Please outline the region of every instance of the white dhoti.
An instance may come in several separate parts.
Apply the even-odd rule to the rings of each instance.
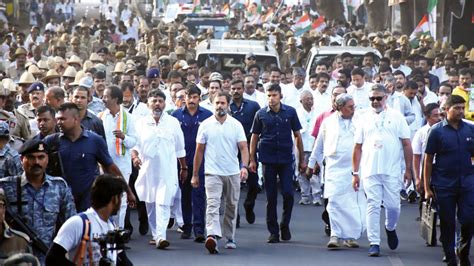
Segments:
[[[158,244],[160,240],[166,240],[166,236],[167,226],[169,221],[170,215],[170,205],[165,205],[154,203],[148,203],[147,201],[146,205],[149,227],[151,229],[152,237]]]
[[[399,196],[401,185],[400,186],[401,181],[399,177],[384,175],[374,175],[363,179],[364,183],[364,187],[367,197],[367,234],[370,245],[380,245],[380,213],[382,202],[386,212],[385,227],[390,231],[395,230],[400,214],[400,200]]]
[[[176,194],[173,199],[173,203],[171,209],[171,215],[170,217],[175,219],[178,226],[182,227],[184,223],[182,214],[181,197],[181,190],[178,186]]]
[[[329,215],[331,230],[331,235],[343,239],[358,239],[365,230],[366,228],[366,199],[363,191],[351,191],[346,193],[332,196],[328,200],[327,210]]]

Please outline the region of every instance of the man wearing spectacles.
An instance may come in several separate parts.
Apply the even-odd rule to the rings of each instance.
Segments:
[[[367,198],[367,233],[370,244],[369,256],[376,257],[380,255],[380,213],[382,201],[386,212],[385,228],[387,235],[388,246],[393,250],[398,247],[398,238],[395,230],[400,214],[400,206],[399,193],[401,189],[400,178],[402,171],[402,150],[406,168],[404,175],[406,184],[410,183],[412,178],[412,151],[410,139],[410,130],[404,117],[399,112],[387,107],[386,103],[387,97],[387,90],[382,84],[375,84],[370,88],[369,97],[371,108],[361,115],[359,124],[356,128],[355,139],[355,145],[353,151],[353,176],[352,183],[355,191],[360,190],[360,178],[362,178]]]
[[[248,69],[253,65],[257,63],[257,58],[254,54],[250,52],[250,53],[247,54],[245,58],[245,69]]]

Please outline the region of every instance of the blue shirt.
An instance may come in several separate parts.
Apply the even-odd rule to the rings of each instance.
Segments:
[[[238,107],[233,101],[230,105],[230,109],[231,111],[232,117],[239,121],[242,125],[244,129],[246,137],[247,137],[247,141],[250,142],[251,133],[250,132],[253,122],[256,113],[260,110],[260,106],[257,102],[246,99],[242,99],[242,101],[240,107]]]
[[[89,130],[94,132],[99,135],[105,140],[106,140],[105,132],[103,124],[101,119],[100,119],[89,111],[87,111],[86,115],[81,121],[81,126]]]
[[[296,111],[293,107],[287,105],[281,104],[279,112],[275,113],[268,107],[260,109],[255,116],[252,128],[251,133],[259,135],[260,140],[258,145],[259,155],[259,161],[266,164],[273,163],[284,164],[293,162],[292,146],[293,147],[292,133],[300,130],[302,127],[299,121]]]
[[[105,140],[100,136],[93,132],[83,128],[82,134],[77,140],[73,142],[61,133],[59,133],[59,153],[62,161],[65,179],[71,188],[73,195],[78,195],[90,189],[93,182],[99,173],[98,163],[107,166],[111,165],[113,162],[109,154]],[[56,138],[55,134],[47,136],[44,140],[50,147]]]
[[[186,155],[186,159],[187,165],[192,167],[196,148],[196,140],[198,129],[202,121],[203,121],[213,115],[209,110],[199,106],[198,109],[194,115],[191,115],[185,106],[181,108],[176,110],[172,114],[179,122],[184,135]]]
[[[474,184],[474,168],[471,163],[471,159],[474,149],[474,126],[462,121],[457,130],[448,124],[447,120],[443,120],[432,127],[429,133],[425,153],[435,155],[435,162],[433,165],[431,180],[431,185],[438,187],[451,188],[468,185],[464,183],[467,181],[472,185]]]

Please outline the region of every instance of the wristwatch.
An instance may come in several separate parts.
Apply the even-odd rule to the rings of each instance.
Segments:
[[[358,170],[357,172],[351,172],[352,176],[356,175],[360,175],[359,174]]]

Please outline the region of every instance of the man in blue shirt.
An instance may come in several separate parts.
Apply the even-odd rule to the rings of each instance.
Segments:
[[[230,92],[232,96],[232,100],[230,107],[232,116],[241,123],[244,129],[248,145],[250,145],[251,132],[250,132],[255,114],[261,109],[257,102],[249,100],[243,98],[244,88],[244,81],[239,79],[231,81],[231,88]],[[259,178],[257,172],[249,172],[247,181],[248,189],[246,198],[244,204],[246,219],[249,224],[253,224],[255,221],[255,214],[253,210],[255,205],[255,201],[258,193],[258,180]]]
[[[301,135],[299,130],[302,128],[294,108],[281,103],[282,96],[281,87],[277,84],[272,84],[267,90],[268,107],[260,109],[255,116],[251,131],[250,158],[250,163],[249,167],[252,172],[256,172],[256,164],[255,158],[258,142],[259,154],[259,161],[264,165],[263,174],[265,178],[265,187],[267,198],[267,204],[266,217],[267,227],[270,233],[267,243],[276,243],[280,241],[280,229],[281,231],[281,239],[285,241],[292,239],[289,227],[294,200],[293,196],[294,192],[293,187],[293,147],[292,132],[294,137],[299,157],[299,170],[304,173],[306,166],[304,158],[304,152]],[[283,199],[283,215],[279,231],[277,217],[277,198],[278,194],[277,181],[277,175],[279,178],[279,182]]]
[[[199,127],[202,121],[213,115],[210,111],[204,108],[199,106],[201,92],[199,88],[195,86],[191,86],[186,90],[185,107],[175,110],[172,114],[180,123],[184,135],[186,155],[186,162],[188,169],[188,176],[184,183],[180,181],[181,195],[181,202],[183,218],[183,232],[180,238],[187,239],[191,238],[191,230],[193,229],[196,242],[204,242],[205,238],[204,234],[205,222],[205,211],[206,197],[204,185],[204,164],[202,164],[199,172],[200,184],[199,188],[193,188],[190,183],[193,171],[193,160],[196,148],[196,138]]]
[[[470,243],[474,229],[474,168],[470,159],[474,154],[474,126],[463,121],[465,101],[461,96],[453,95],[447,99],[445,106],[447,114],[446,119],[434,125],[430,130],[425,151],[424,168],[424,183],[426,199],[434,198],[437,204],[440,218],[441,241],[448,265],[457,265],[455,249],[456,208],[458,220],[461,225],[461,236],[458,253],[461,265],[470,265],[469,256]]]
[[[71,188],[78,213],[84,211],[91,206],[90,189],[93,182],[99,174],[98,163],[100,163],[105,173],[110,173],[123,178],[119,169],[113,162],[108,152],[107,146],[104,139],[95,133],[84,129],[81,125],[79,109],[75,103],[66,103],[61,105],[56,115],[57,123],[62,133],[53,134],[44,139],[45,143],[51,148],[56,147],[61,159],[64,173],[63,176],[68,184]],[[130,189],[127,193],[129,205],[135,205],[135,198]]]

